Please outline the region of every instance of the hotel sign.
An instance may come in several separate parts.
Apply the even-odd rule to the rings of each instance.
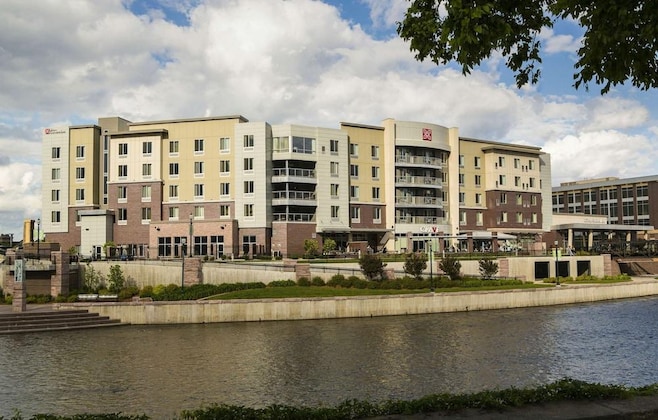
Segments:
[[[45,128],[44,130],[44,134],[47,135],[61,134],[65,134],[67,132],[63,129],[59,128]]]
[[[432,141],[432,129],[427,128],[423,128],[422,131],[422,140],[427,141]]]
[[[440,232],[438,226],[422,226],[418,229],[423,233],[435,233],[435,234]]]

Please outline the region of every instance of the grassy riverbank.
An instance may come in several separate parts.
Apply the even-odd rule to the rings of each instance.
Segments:
[[[494,410],[499,411],[509,409],[563,401],[584,402],[630,399],[634,397],[649,396],[658,396],[658,384],[641,387],[628,387],[584,382],[567,378],[545,385],[534,388],[512,388],[467,394],[436,394],[409,401],[391,400],[377,403],[354,400],[348,400],[334,407],[296,407],[281,405],[273,405],[263,408],[252,408],[222,404],[182,411],[177,419],[184,420],[232,420],[236,419],[255,420],[311,420],[315,419],[330,420],[363,419],[381,416],[429,413],[454,414],[467,409]],[[99,414],[82,414],[71,416],[63,416],[40,414],[25,418],[18,412],[10,420],[146,420],[152,418],[147,415],[123,415],[119,413]]]

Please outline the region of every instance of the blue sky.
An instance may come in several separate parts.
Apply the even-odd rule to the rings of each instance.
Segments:
[[[540,35],[544,46],[543,77],[538,85],[518,89],[496,54],[465,78],[455,65],[439,66],[415,61],[409,47],[395,35],[396,22],[401,20],[409,3],[405,0],[318,1],[314,0],[60,0],[56,2],[30,2],[22,0],[3,0],[0,26],[0,232],[20,234],[23,219],[41,217],[41,131],[49,126],[96,123],[98,117],[119,116],[135,121],[216,115],[244,115],[248,120],[337,127],[341,121],[378,124],[386,118],[429,122],[457,128],[463,136],[540,146],[552,156],[554,185],[572,180],[610,176],[628,177],[658,174],[654,151],[658,142],[657,91],[640,91],[630,86],[617,87],[603,97],[596,86],[576,91],[572,86],[573,65],[582,30],[571,22],[562,22]]]

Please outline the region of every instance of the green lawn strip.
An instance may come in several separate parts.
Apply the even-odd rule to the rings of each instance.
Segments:
[[[414,290],[394,289],[367,289],[345,288],[337,288],[322,286],[312,286],[308,287],[294,286],[289,287],[270,287],[262,289],[253,289],[230,292],[207,298],[211,300],[258,299],[293,298],[316,297],[364,296],[390,295],[409,294],[420,294],[429,293],[429,289]],[[537,284],[527,283],[520,285],[494,286],[435,288],[436,293],[451,292],[504,290],[554,287],[553,285],[547,284]]]

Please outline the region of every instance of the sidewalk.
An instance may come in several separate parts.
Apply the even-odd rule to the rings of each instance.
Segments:
[[[479,420],[535,420],[556,419],[565,420],[588,419],[608,420],[645,419],[658,419],[658,395],[656,396],[637,397],[626,400],[574,401],[564,401],[538,405],[507,409],[503,411],[487,411],[475,409],[468,409],[453,413],[438,412],[409,415],[395,415],[379,417],[370,420],[430,420],[462,419]]]

